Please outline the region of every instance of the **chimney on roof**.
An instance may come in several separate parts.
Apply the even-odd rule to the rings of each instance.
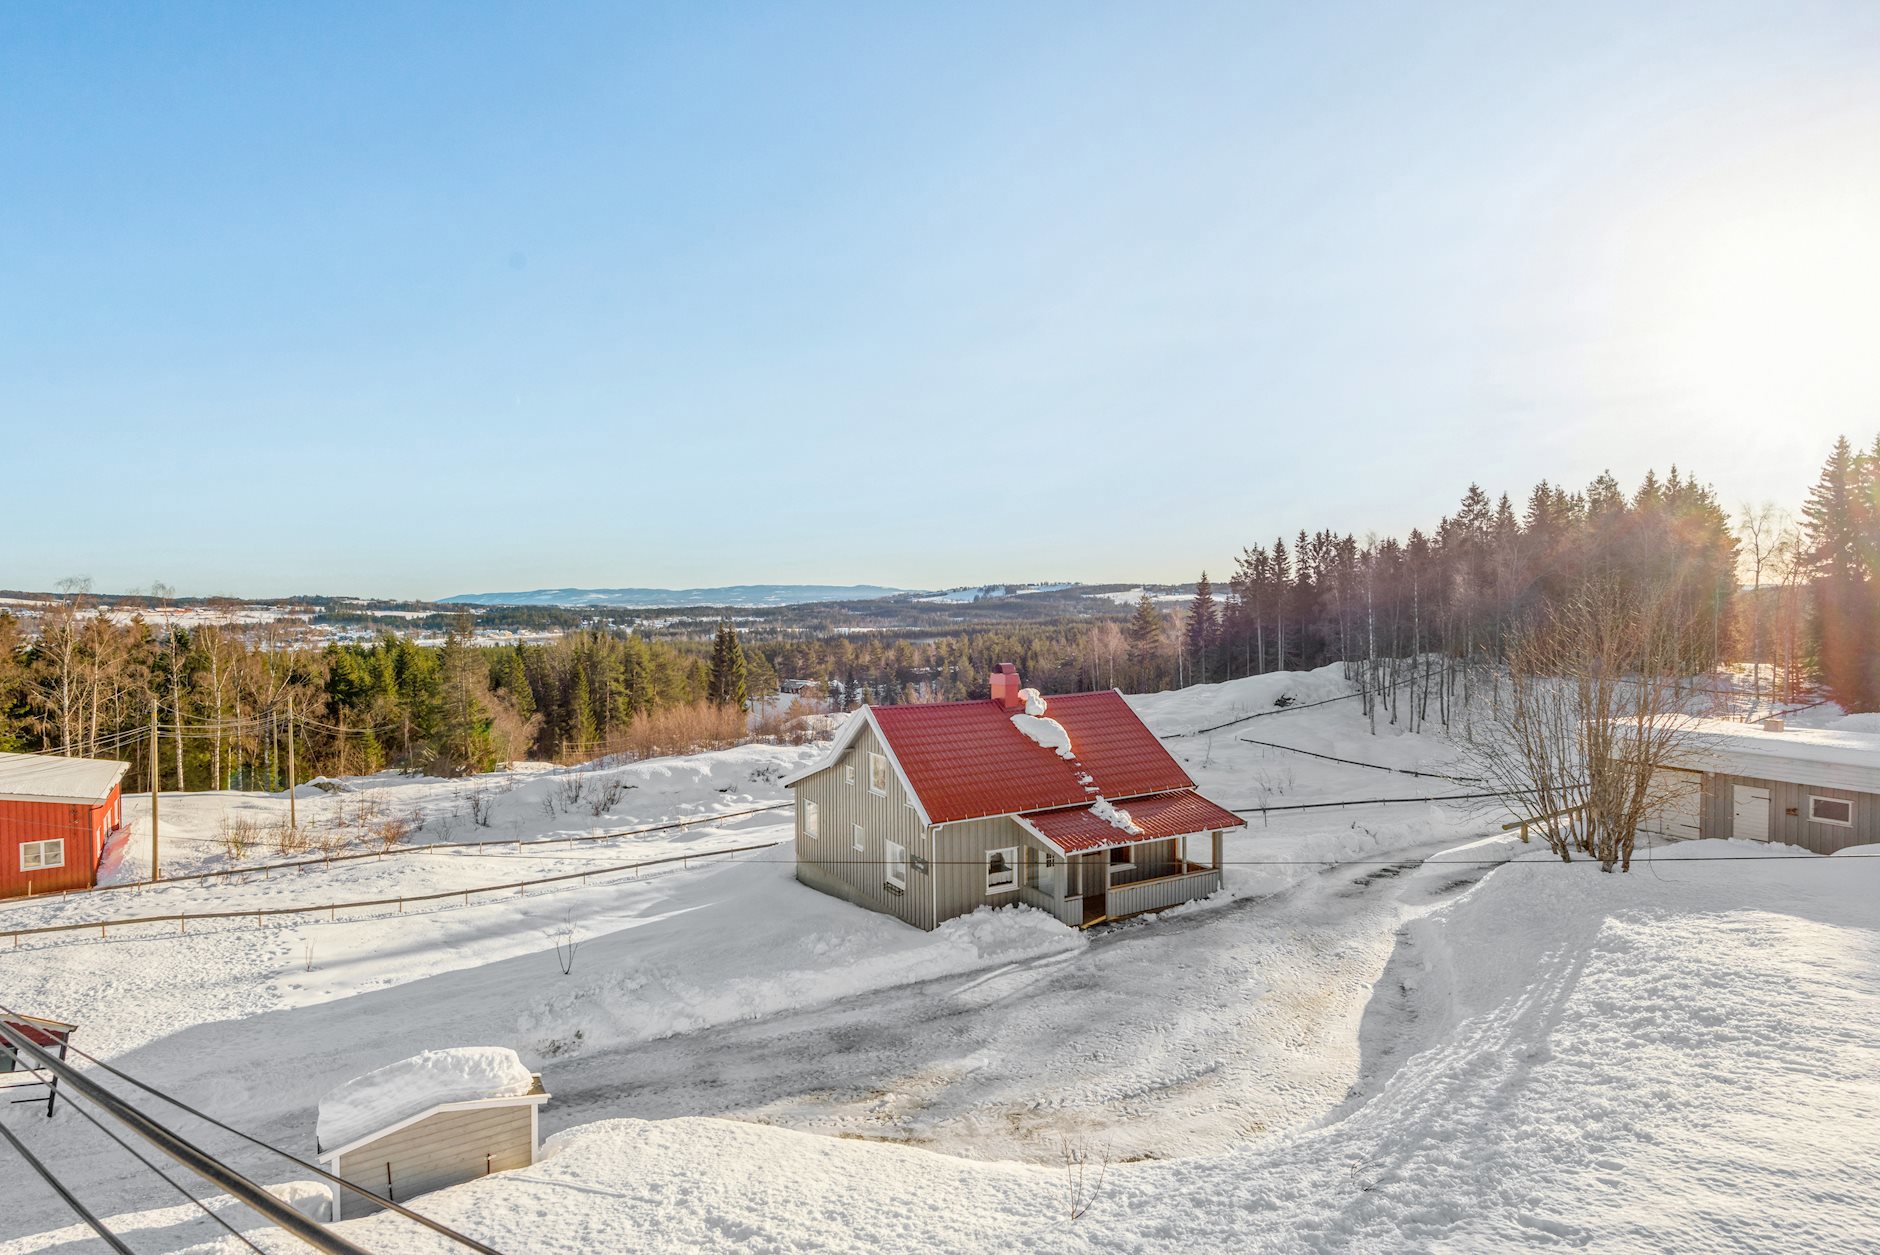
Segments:
[[[1765,718],[1762,722],[1762,729],[1767,732],[1781,732],[1785,730],[1785,722],[1780,716]]]
[[[1019,696],[1020,678],[1014,664],[1002,662],[993,669],[990,679],[990,691],[992,699],[1000,703],[1006,711],[1016,711],[1024,705]]]

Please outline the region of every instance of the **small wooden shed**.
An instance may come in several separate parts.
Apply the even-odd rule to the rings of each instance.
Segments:
[[[512,1049],[470,1047],[426,1052],[359,1077],[327,1094],[320,1102],[317,1147],[320,1160],[329,1172],[395,1202],[495,1173],[533,1165],[539,1148],[539,1108],[549,1097],[538,1074],[529,1072]],[[332,1219],[352,1219],[381,1209],[377,1202],[331,1184]]]
[[[120,761],[0,752],[0,898],[85,888],[93,884],[106,839],[121,826],[121,782],[130,765]]]

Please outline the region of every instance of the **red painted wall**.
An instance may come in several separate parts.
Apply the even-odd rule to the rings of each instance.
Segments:
[[[95,805],[0,800],[0,898],[89,887],[95,882],[96,869],[105,840],[121,821],[121,793],[115,787],[107,799]],[[64,866],[27,872],[22,871],[20,847],[25,843],[57,838],[65,841]]]

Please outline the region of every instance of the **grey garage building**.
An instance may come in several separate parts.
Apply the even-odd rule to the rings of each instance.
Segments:
[[[1880,734],[1832,729],[1795,728],[1773,718],[1756,725],[1720,720],[1698,720],[1676,770],[1661,773],[1667,804],[1653,826],[1671,838],[1718,837],[1791,844],[1826,855],[1850,846],[1880,843]]]

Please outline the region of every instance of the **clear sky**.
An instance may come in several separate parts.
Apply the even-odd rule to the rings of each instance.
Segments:
[[[1880,4],[1468,5],[1042,4],[38,4],[23,0],[0,10],[0,587],[46,588],[76,573],[113,592],[161,580],[186,593],[348,592],[396,597],[549,586],[1185,579],[1282,530],[1396,531],[1435,522],[1472,480],[1518,495],[1541,476],[1580,485],[1608,466],[1627,484],[1674,461],[1715,484],[1725,500],[1799,500],[1835,433],[1871,441],[1880,414]]]

